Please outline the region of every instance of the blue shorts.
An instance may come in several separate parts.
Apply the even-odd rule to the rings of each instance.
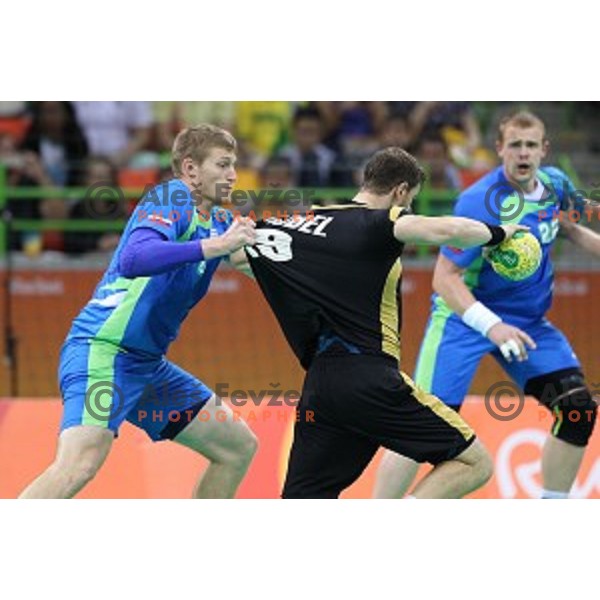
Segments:
[[[128,352],[112,344],[95,340],[68,341],[62,348],[59,371],[59,383],[63,401],[63,416],[61,424],[61,431],[77,425],[93,425],[106,428],[117,434],[120,425],[126,420],[145,431],[152,440],[172,439],[189,424],[212,396],[213,391],[196,378],[165,359],[150,358]]]
[[[434,311],[430,318],[419,354],[415,376],[415,382],[426,391],[437,396],[447,404],[456,408],[460,407],[469,389],[479,363],[485,355],[491,354],[505,371],[522,390],[528,380],[560,370],[582,367],[565,335],[545,319],[541,320],[529,325],[516,325],[533,339],[537,346],[535,350],[528,348],[528,360],[521,362],[509,362],[505,360],[498,347],[479,333],[463,323],[461,319],[454,314]]]

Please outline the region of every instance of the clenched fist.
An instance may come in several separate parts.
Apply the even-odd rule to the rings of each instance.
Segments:
[[[246,217],[242,217],[235,220],[231,226],[222,237],[222,241],[225,245],[226,252],[230,254],[247,245],[253,245],[256,240],[256,230],[255,232],[256,223],[251,219]]]

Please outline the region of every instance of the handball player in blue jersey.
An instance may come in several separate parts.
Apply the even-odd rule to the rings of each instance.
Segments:
[[[183,130],[174,141],[172,163],[175,178],[155,188],[142,199],[132,214],[109,266],[92,297],[74,321],[60,354],[59,380],[64,409],[55,461],[20,495],[24,498],[71,498],[93,478],[104,462],[120,427],[125,420],[145,431],[153,441],[172,440],[207,457],[209,465],[192,494],[197,498],[233,498],[256,450],[256,439],[243,420],[235,419],[229,407],[218,402],[213,391],[192,375],[168,361],[164,356],[189,311],[206,295],[212,277],[222,259],[255,240],[254,223],[247,219],[233,220],[230,213],[218,205],[225,191],[231,192],[235,181],[236,140],[227,132],[209,124]],[[202,421],[196,417],[203,410]]]
[[[533,275],[521,281],[509,281],[496,274],[484,259],[480,248],[465,249],[442,248],[434,271],[432,309],[417,363],[415,378],[416,383],[458,411],[482,358],[490,353],[520,389],[552,411],[554,422],[544,447],[542,458],[543,498],[567,498],[581,463],[596,420],[596,405],[586,385],[579,360],[565,336],[545,316],[552,303],[553,269],[550,254],[560,226],[564,223],[565,233],[577,245],[593,252],[598,250],[597,237],[585,228],[570,222],[566,215],[560,218],[560,210],[567,210],[574,205],[581,211],[583,206],[567,176],[556,168],[540,166],[548,151],[544,122],[529,112],[521,112],[504,119],[500,124],[497,150],[503,164],[461,193],[453,213],[491,224],[510,223],[527,226],[540,242],[543,252],[541,266]],[[377,478],[374,496],[383,498],[403,496],[416,474],[417,463],[389,452],[384,457]]]

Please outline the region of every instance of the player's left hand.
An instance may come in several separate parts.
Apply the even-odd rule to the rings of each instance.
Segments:
[[[530,228],[529,227],[517,224],[510,224],[506,225],[501,226],[504,230],[506,234],[506,239],[511,239],[516,233],[520,231],[525,232],[529,232]]]
[[[537,347],[533,339],[527,333],[516,327],[500,322],[491,328],[487,335],[490,340],[498,346],[503,356],[508,362],[512,362],[514,357],[519,363],[528,359],[527,346],[534,350]]]
[[[256,232],[255,230],[256,224],[252,219],[245,217],[241,217],[235,219],[232,225],[222,237],[222,240],[225,245],[226,253],[231,254],[246,245],[253,245],[256,240]]]

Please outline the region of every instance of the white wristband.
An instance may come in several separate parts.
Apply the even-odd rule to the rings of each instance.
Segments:
[[[462,317],[463,322],[480,333],[485,337],[491,328],[502,321],[500,317],[486,307],[480,302],[476,302],[465,311]]]

